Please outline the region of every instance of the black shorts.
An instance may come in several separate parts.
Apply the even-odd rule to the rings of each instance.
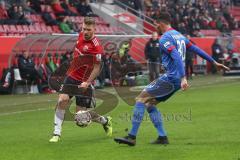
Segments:
[[[75,96],[76,100],[76,105],[79,106],[89,108],[93,107],[91,106],[93,98],[93,90],[89,90],[90,93],[87,93],[88,96],[81,95],[77,96]],[[64,80],[64,84],[68,84],[79,85],[83,82],[74,79],[70,77],[66,77]],[[71,98],[74,96],[69,96],[71,100]]]

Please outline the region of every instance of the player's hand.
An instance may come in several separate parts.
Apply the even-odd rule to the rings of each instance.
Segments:
[[[184,92],[189,86],[186,78],[186,77],[183,77],[181,81],[181,87]]]
[[[8,88],[9,87],[9,83],[7,82],[6,81],[3,85],[4,88]]]
[[[217,68],[220,69],[226,70],[229,71],[230,69],[230,68],[222,64],[215,61],[214,63]]]
[[[81,83],[78,87],[78,88],[82,88],[86,90],[91,83],[89,82],[85,82]]]

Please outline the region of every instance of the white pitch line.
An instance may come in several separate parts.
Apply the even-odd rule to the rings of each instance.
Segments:
[[[31,112],[40,111],[49,110],[52,108],[40,108],[36,109],[22,111],[20,111],[5,113],[0,113],[0,116],[4,116],[9,115],[18,114]]]

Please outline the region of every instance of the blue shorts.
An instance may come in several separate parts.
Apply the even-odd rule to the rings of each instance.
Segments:
[[[160,102],[162,101],[166,101],[169,98],[177,91],[181,88],[181,80],[173,77],[169,77],[165,74],[163,75],[154,81],[149,84],[144,90],[144,91],[148,92],[151,96],[155,97],[156,100]]]

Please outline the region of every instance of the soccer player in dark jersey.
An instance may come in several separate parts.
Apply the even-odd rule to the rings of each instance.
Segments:
[[[78,87],[87,90],[91,85],[100,72],[101,66],[101,59],[103,52],[103,48],[98,40],[95,36],[95,22],[94,18],[90,17],[85,17],[83,22],[82,31],[79,36],[74,52],[73,60],[72,60],[65,79],[63,84],[69,84],[78,85]],[[72,97],[66,94],[59,94],[58,102],[56,108],[54,119],[54,128],[53,137],[48,141],[53,142],[58,142],[60,139],[62,128],[62,124],[64,120],[65,110],[68,106],[69,102]],[[107,136],[112,136],[112,126],[111,117],[105,117],[100,115],[93,111],[89,111],[90,115],[91,115],[92,121],[102,124]],[[91,107],[92,97],[82,95],[78,96],[75,96],[76,102],[77,111],[82,110],[86,110]],[[92,96],[92,93],[89,94]]]
[[[216,67],[228,70],[230,69],[222,64],[218,63],[202,50],[192,43],[185,37],[180,33],[172,28],[170,24],[171,18],[168,12],[162,12],[158,18],[156,23],[158,31],[162,35],[159,41],[160,45],[160,49],[159,54],[162,53],[162,62],[166,70],[166,73],[148,85],[140,94],[136,99],[136,103],[132,120],[132,128],[126,137],[113,139],[118,143],[126,144],[132,146],[136,145],[136,137],[146,109],[152,122],[158,133],[158,138],[151,143],[155,144],[168,144],[169,142],[165,131],[163,125],[161,114],[156,107],[159,102],[163,102],[170,98],[174,93],[180,89],[185,90],[188,88],[188,84],[187,80],[185,76],[185,66],[184,68],[186,54],[186,50],[192,51],[216,66]]]

